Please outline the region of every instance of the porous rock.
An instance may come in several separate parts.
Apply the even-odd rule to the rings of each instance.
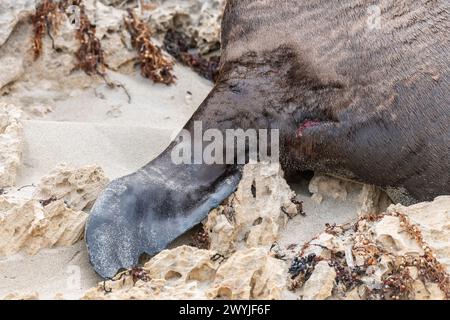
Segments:
[[[383,212],[387,209],[391,202],[387,195],[381,190],[375,186],[358,183],[352,181],[344,180],[322,174],[315,174],[309,185],[309,190],[312,194],[312,199],[319,204],[328,199],[328,198],[342,202],[350,201],[359,204],[358,213],[360,216],[374,214],[378,214]]]
[[[82,71],[74,69],[78,63],[76,55],[80,47],[80,43],[76,36],[76,26],[72,24],[67,13],[58,11],[58,26],[49,30],[43,35],[41,56],[35,61],[32,48],[34,32],[30,17],[34,12],[35,1],[31,1],[33,10],[20,10],[22,19],[20,24],[14,24],[18,27],[9,29],[8,40],[0,48],[0,59],[8,59],[13,56],[14,63],[10,63],[0,77],[0,89],[6,92],[4,96],[5,101],[19,105],[28,117],[34,118],[36,106],[43,106],[54,107],[55,101],[64,100],[80,91],[104,81],[103,77],[89,76]],[[130,44],[129,37],[123,25],[123,17],[127,12],[107,6],[98,1],[92,0],[83,0],[87,15],[92,23],[96,23],[96,36],[100,40],[105,59],[110,69],[116,70],[136,58],[136,54]],[[12,19],[12,13],[7,15]],[[20,0],[23,4],[28,1]]]
[[[12,56],[5,56],[0,58],[0,65],[2,66],[2,70],[0,74],[0,89],[9,84],[15,81],[21,77],[24,73],[24,69],[22,64],[22,60],[16,57]]]
[[[241,299],[279,299],[286,286],[286,276],[282,261],[270,257],[265,249],[259,248],[248,249],[237,252],[224,262],[217,258],[216,251],[204,250],[186,246],[182,246],[174,249],[163,251],[152,259],[140,270],[130,270],[116,276],[116,280],[108,281],[88,291],[83,298],[87,300],[118,299],[152,300],[157,299],[213,299],[218,298]]]
[[[429,245],[431,249],[436,255],[438,260],[445,266],[448,273],[450,273],[450,196],[441,196],[430,202],[424,202],[407,207],[400,205],[391,206],[388,210],[388,212],[401,212],[405,214],[410,218],[412,223],[418,225],[425,242]]]
[[[23,138],[22,125],[20,121],[21,113],[19,109],[11,105],[0,103],[0,188],[11,186],[15,185],[16,176],[22,161]]]
[[[125,15],[127,17],[127,11],[110,6],[104,4],[98,1],[85,0],[87,14],[91,20],[96,22],[96,36],[101,42],[102,47],[108,67],[113,70],[118,70],[123,66],[134,61],[136,59],[137,55],[131,44],[131,38],[123,23]]]
[[[105,175],[101,167],[97,166],[87,166],[79,168],[74,168],[61,163],[48,175],[42,178],[35,193],[34,198],[43,201],[47,201],[50,199],[63,199],[68,207],[80,211],[90,207],[95,201],[100,193],[106,186],[109,180]]]
[[[72,245],[82,239],[87,216],[82,210],[88,208],[96,199],[108,181],[100,167],[94,166],[89,166],[78,168],[72,168],[65,165],[60,165],[40,182],[32,198],[5,195],[0,197],[0,256],[11,255],[22,251],[33,256],[42,249]]]
[[[376,241],[382,245],[385,248],[399,256],[406,255],[423,255],[423,250],[419,244],[404,230],[400,224],[401,223],[399,218],[394,216],[385,216],[380,222],[376,223],[373,229]]]
[[[286,272],[284,262],[269,256],[264,248],[251,248],[238,251],[234,254],[219,268],[215,277],[212,289],[208,291],[207,296],[211,299],[222,298],[234,300],[263,299],[266,300],[275,300],[281,298],[286,287]]]
[[[69,246],[76,243],[82,237],[87,214],[80,211],[75,211],[66,207],[63,200],[56,201],[45,206],[37,200],[32,200],[21,202],[12,201],[0,195],[0,256],[11,255],[23,251],[28,254],[33,255],[45,248],[50,248],[58,246]]]
[[[156,299],[205,299],[203,287],[207,286],[213,279],[219,264],[218,262],[211,259],[215,253],[208,250],[202,250],[186,246],[182,246],[172,250],[165,250],[156,256],[146,264],[140,272],[142,276],[139,278],[133,276],[133,269],[117,276],[117,280],[107,281],[105,286],[110,293],[106,292],[103,284],[99,284],[99,286],[88,291],[82,299],[88,300],[119,299],[149,300]]]
[[[351,227],[329,226],[326,231],[305,245],[300,253],[300,259],[313,254],[317,263],[312,273],[304,267],[294,276],[292,284],[304,299],[398,299],[436,300],[448,299],[450,292],[450,276],[448,270],[448,253],[450,196],[442,196],[430,202],[409,206],[396,205],[390,206],[386,212],[378,216],[363,216]]]
[[[199,50],[203,54],[216,50],[220,48],[220,31],[223,12],[225,4],[225,0],[188,0],[184,1],[170,0],[159,0],[154,2],[156,8],[146,13],[149,23],[153,30],[160,34],[164,34],[169,30],[176,30],[183,33],[188,36],[196,42]]]
[[[283,173],[279,165],[250,164],[244,167],[243,175],[236,192],[222,205],[210,213],[204,225],[205,229],[209,234],[212,249],[224,255],[228,255],[238,249],[272,245],[278,238],[281,231],[285,226],[289,218],[297,215],[297,208],[291,201],[295,195],[283,177]]]
[[[34,12],[35,8],[35,0],[17,0],[13,1],[0,1],[0,47],[7,41],[13,30],[18,23],[29,16]]]
[[[306,282],[303,288],[302,296],[304,300],[324,300],[328,298],[332,295],[332,291],[335,283],[336,275],[334,268],[330,267],[326,261],[320,261],[316,266],[310,278]]]

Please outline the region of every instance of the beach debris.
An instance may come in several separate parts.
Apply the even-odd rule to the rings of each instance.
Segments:
[[[82,0],[73,0],[72,4],[77,5],[80,9],[80,25],[76,32],[76,36],[79,41],[80,46],[76,54],[78,62],[74,68],[82,70],[89,75],[99,75],[105,78],[105,68],[107,67],[104,56],[104,52],[100,41],[96,34],[96,27],[90,20],[86,13],[86,10]]]
[[[207,57],[201,54],[198,48],[198,44],[191,38],[179,31],[169,30],[166,34],[164,40],[164,49],[174,57],[178,61],[187,66],[206,79],[214,82],[218,79],[219,71],[220,57],[218,54]]]
[[[82,70],[89,75],[100,75],[104,74],[105,63],[104,54],[102,49],[100,40],[96,36],[96,26],[92,24],[87,15],[83,0],[64,0],[60,1],[48,0],[41,0],[37,5],[35,14],[32,16],[32,20],[34,28],[34,35],[33,48],[35,61],[42,55],[42,40],[46,33],[51,39],[53,44],[52,46],[55,50],[55,41],[53,37],[52,32],[56,33],[59,27],[69,5],[77,6],[79,9],[79,25],[76,29],[75,33],[79,43],[79,48],[75,55],[78,61],[75,66],[75,70]]]
[[[450,294],[449,257],[448,233],[450,220],[450,196],[437,197],[433,202],[422,203],[407,207],[400,205],[391,205],[384,214],[361,217],[352,228],[333,227],[306,244],[292,264],[290,271],[293,278],[290,284],[292,289],[305,299],[315,298],[328,299],[369,299],[373,300],[448,299]],[[308,261],[316,261],[319,258],[322,265],[320,272],[316,273],[317,264],[311,274],[311,265]],[[317,276],[307,287],[308,280],[304,282],[305,275]],[[334,269],[334,273],[325,268],[325,264]],[[334,283],[330,294],[331,278]],[[322,282],[322,286],[315,285]]]
[[[33,49],[34,55],[34,59],[37,60],[41,56],[42,52],[42,40],[46,33],[51,37],[51,29],[57,29],[60,21],[60,9],[57,2],[50,0],[42,0],[37,4],[35,13],[32,17],[32,21],[34,29]]]
[[[161,48],[152,43],[151,39],[152,33],[147,25],[130,9],[128,12],[129,16],[125,18],[125,24],[131,36],[131,42],[138,54],[142,77],[151,79],[156,83],[162,83],[168,85],[175,83],[175,77],[173,74],[173,62],[163,54]]]
[[[326,224],[324,231],[305,244],[290,244],[285,248],[276,241],[289,218],[280,207],[296,216],[299,206],[291,201],[295,196],[283,178],[283,174],[279,166],[264,164],[249,164],[244,167],[242,179],[237,190],[219,208],[212,210],[203,227],[194,237],[209,242],[209,248],[201,249],[190,246],[183,246],[162,252],[141,265],[126,271],[88,291],[83,299],[318,299],[370,299],[374,300],[423,299],[447,299],[449,292],[448,236],[450,212],[450,196],[436,198],[433,202],[423,203],[408,207],[391,205],[384,213],[362,215],[346,225]],[[340,189],[327,189],[336,194],[344,194]],[[323,197],[328,197],[327,192],[323,192]]]
[[[312,253],[307,256],[301,257],[295,257],[289,269],[289,273],[292,279],[296,279],[297,277],[297,282],[301,281],[303,283],[307,281],[311,275],[317,262],[321,260],[313,253]]]

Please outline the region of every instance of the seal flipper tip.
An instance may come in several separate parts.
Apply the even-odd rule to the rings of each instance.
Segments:
[[[86,229],[86,239],[90,260],[96,272],[104,278],[111,278],[116,275],[118,271],[136,266],[142,254],[153,255],[163,250],[173,241],[184,233],[200,223],[212,209],[216,208],[224,200],[235,191],[241,178],[240,169],[233,167],[186,165],[178,166],[157,164],[146,167],[133,174],[112,182],[99,198],[93,208],[89,217]]]

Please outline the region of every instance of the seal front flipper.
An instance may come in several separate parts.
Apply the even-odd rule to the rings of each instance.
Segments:
[[[135,173],[112,182],[98,199],[90,214],[86,230],[86,239],[90,260],[98,274],[105,278],[112,278],[120,269],[129,268],[137,265],[140,256],[145,253],[151,255],[155,254],[163,250],[175,239],[199,223],[206,217],[210,210],[220,205],[222,201],[235,191],[241,176],[240,171],[237,167],[220,165],[174,165],[168,151]]]

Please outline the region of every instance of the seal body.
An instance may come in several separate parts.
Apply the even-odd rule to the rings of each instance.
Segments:
[[[430,200],[439,195],[450,193],[450,3],[446,0],[380,0],[376,11],[369,0],[228,0],[223,19],[223,48],[219,78],[213,90],[184,128],[193,133],[196,121],[201,121],[204,129],[280,129],[280,162],[287,175],[294,178],[306,170],[318,171],[391,189],[399,190],[415,201]],[[177,165],[171,161],[170,153],[177,144],[173,143],[164,153],[136,173],[112,182],[98,200],[91,213],[86,230],[86,237],[90,259],[97,272],[104,277],[111,277],[120,269],[135,266],[141,253],[153,254],[165,248],[169,243],[201,221],[216,206],[234,191],[240,179],[240,165],[205,164]],[[373,12],[380,14],[377,25],[373,27]]]
[[[248,127],[269,126],[281,129],[283,143],[282,160],[283,169],[291,176],[305,169],[321,171],[390,189],[402,190],[416,200],[430,200],[439,195],[450,194],[450,3],[444,0],[428,1],[423,0],[379,1],[374,9],[371,1],[324,1],[230,0],[227,5],[223,25],[223,71],[218,87],[234,97],[221,102],[216,112],[234,120],[226,125]],[[231,108],[236,114],[233,119],[229,114]]]

